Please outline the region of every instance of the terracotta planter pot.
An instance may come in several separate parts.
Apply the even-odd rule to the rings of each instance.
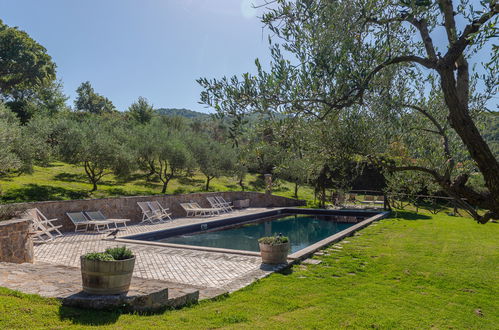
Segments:
[[[95,260],[88,260],[82,256],[80,257],[83,288],[84,292],[92,294],[105,295],[126,293],[129,289],[135,262],[135,255],[133,258],[122,260],[105,261]]]
[[[262,263],[267,264],[278,264],[287,263],[287,256],[290,249],[290,241],[282,244],[276,245],[271,245],[259,243],[261,258],[262,256]]]

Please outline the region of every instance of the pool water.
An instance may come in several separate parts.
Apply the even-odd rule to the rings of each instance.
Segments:
[[[290,254],[298,251],[327,237],[346,229],[355,224],[354,222],[341,222],[345,217],[313,215],[290,215],[266,221],[265,219],[255,222],[217,230],[213,230],[192,234],[171,237],[158,240],[159,242],[230,249],[253,251],[259,252],[258,239],[262,237],[281,233],[290,238],[291,246]]]

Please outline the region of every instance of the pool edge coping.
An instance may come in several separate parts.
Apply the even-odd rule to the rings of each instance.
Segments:
[[[325,238],[324,239],[304,248],[289,255],[288,256],[288,263],[289,265],[307,258],[315,252],[326,246],[350,236],[357,231],[369,225],[373,222],[386,218],[390,213],[390,211],[383,211],[347,228],[340,232]],[[260,257],[260,252],[252,251],[219,248],[169,243],[164,243],[144,240],[132,239],[124,237],[115,239],[109,238],[103,239],[111,241],[134,244],[138,244],[183,249],[194,250],[218,253],[224,253],[256,257]],[[290,209],[303,211],[314,210],[318,209],[298,208],[279,208],[272,210],[278,214],[287,213],[282,211]],[[342,212],[363,212],[360,210],[338,210]],[[268,211],[260,212],[260,215],[270,212]],[[320,209],[326,211],[335,211],[333,210]],[[371,213],[374,211],[365,211]],[[258,213],[253,215],[259,215]]]

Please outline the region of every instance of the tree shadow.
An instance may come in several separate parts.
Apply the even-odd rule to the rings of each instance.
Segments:
[[[54,200],[77,199],[81,199],[89,197],[88,191],[76,191],[67,189],[60,187],[55,187],[46,185],[28,184],[20,188],[7,190],[1,198],[2,201],[11,202],[28,202],[37,201]]]
[[[100,310],[91,310],[75,308],[73,307],[61,306],[59,309],[59,318],[61,321],[70,320],[73,324],[82,325],[94,326],[105,325],[110,325],[116,323],[119,318],[123,313],[120,309],[112,310],[108,311]]]
[[[133,196],[137,195],[137,193],[132,191],[127,191],[123,189],[118,187],[114,187],[114,188],[107,189],[106,192],[111,196]]]
[[[241,187],[239,185],[235,184],[228,184],[224,186],[230,190],[241,190]]]
[[[72,182],[89,183],[88,178],[87,176],[83,174],[69,173],[63,172],[65,173],[61,173],[54,175],[54,179],[59,181],[68,182]]]
[[[406,220],[429,220],[433,218],[430,216],[419,213],[413,212],[415,211],[397,210],[392,210],[392,214],[391,214],[390,218],[400,218]]]
[[[205,180],[201,179],[196,179],[188,177],[180,177],[178,178],[177,179],[178,183],[182,185],[189,185],[204,184],[205,182]]]
[[[263,176],[258,176],[254,179],[256,180],[250,181],[248,182],[251,187],[255,190],[261,190],[265,189],[266,186],[265,183]]]

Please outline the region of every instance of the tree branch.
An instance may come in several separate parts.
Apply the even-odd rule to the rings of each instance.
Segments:
[[[466,48],[471,42],[471,35],[479,31],[479,30],[486,22],[499,13],[499,7],[497,4],[491,3],[491,7],[489,11],[485,13],[479,18],[473,21],[467,25],[461,35],[456,41],[452,41],[449,49],[446,54],[443,58],[443,66],[452,66],[458,58],[463,53]],[[449,2],[449,0],[443,0],[440,2]],[[455,30],[455,23],[454,28]]]

